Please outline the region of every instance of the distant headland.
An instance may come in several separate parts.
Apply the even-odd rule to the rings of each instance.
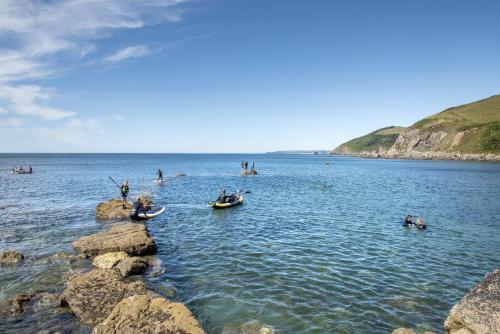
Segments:
[[[450,108],[421,120],[406,128],[402,127],[392,126],[380,129],[358,138],[353,139],[333,149],[329,154],[349,155],[373,158],[426,159],[473,160],[500,161],[500,94],[485,99],[455,107]]]

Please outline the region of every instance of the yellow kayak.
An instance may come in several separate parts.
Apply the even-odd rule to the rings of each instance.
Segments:
[[[232,201],[232,202],[225,203],[213,202],[209,204],[215,209],[222,209],[232,207],[243,203],[244,197],[240,194],[237,199]]]

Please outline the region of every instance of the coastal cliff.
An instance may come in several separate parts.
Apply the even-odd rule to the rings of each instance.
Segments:
[[[464,105],[448,109],[419,121],[407,128],[391,127],[378,130],[364,136],[354,139],[335,148],[330,154],[341,154],[375,158],[431,159],[477,160],[500,161],[500,95],[496,95],[489,98]]]

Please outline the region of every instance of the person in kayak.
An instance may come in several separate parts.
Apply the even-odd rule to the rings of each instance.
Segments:
[[[124,181],[120,188],[121,192],[122,202],[123,207],[125,207],[126,202],[127,204],[127,199],[129,191],[128,180]]]
[[[132,219],[137,219],[139,214],[142,213],[146,214],[146,210],[143,202],[142,202],[140,197],[138,196],[136,200],[137,201],[134,201],[132,206],[131,215],[130,215]]]
[[[158,174],[158,181],[163,181],[163,174],[161,170],[162,169],[158,169],[157,176]]]
[[[412,215],[407,215],[405,218],[405,220],[404,225],[407,226],[413,226],[413,219]]]
[[[226,195],[226,191],[223,189],[222,189],[220,194],[217,200],[217,202],[222,204],[226,202],[227,197]]]

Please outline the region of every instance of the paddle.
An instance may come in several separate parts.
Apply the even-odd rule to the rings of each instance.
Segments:
[[[121,192],[122,190],[122,189],[120,185],[111,177],[108,178],[120,189]],[[126,197],[130,197],[128,196],[130,195],[126,194],[125,193]]]

